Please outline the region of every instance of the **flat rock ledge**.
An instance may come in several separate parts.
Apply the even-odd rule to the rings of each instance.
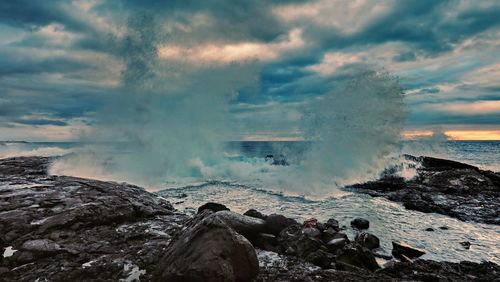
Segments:
[[[403,165],[385,171],[379,180],[350,186],[353,190],[377,197],[384,197],[392,201],[400,202],[408,209],[429,213],[439,213],[465,221],[472,221],[489,224],[500,225],[500,173],[482,170],[474,166],[454,161],[423,156],[417,157],[406,155],[406,168],[415,169],[417,174],[415,178],[407,180],[397,175],[403,169]]]
[[[350,240],[343,234],[338,222],[332,218],[323,224],[314,219],[301,223],[281,215],[263,215],[256,211],[245,213],[257,217],[207,209],[194,216],[188,216],[175,210],[168,201],[137,186],[64,176],[51,176],[46,173],[52,159],[41,157],[20,157],[0,160],[0,281],[498,281],[500,266],[489,262],[477,263],[465,262],[457,263],[426,261],[413,257],[411,252],[404,253],[400,260],[378,247],[379,239],[361,227],[357,237]],[[386,265],[380,265],[374,258],[385,257]]]

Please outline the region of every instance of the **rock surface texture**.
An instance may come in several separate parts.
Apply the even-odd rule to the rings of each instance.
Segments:
[[[46,173],[52,159],[39,157],[0,159],[0,281],[218,281],[498,281],[500,270],[498,265],[486,261],[480,264],[467,262],[457,263],[427,261],[416,259],[426,252],[395,242],[392,252],[379,248],[382,239],[366,231],[366,224],[353,229],[357,237],[348,238],[343,227],[333,217],[324,224],[313,218],[301,223],[281,215],[264,215],[254,210],[243,215],[229,211],[222,204],[212,203],[201,208],[199,213],[191,217],[175,211],[169,202],[136,186],[64,176],[51,176]],[[485,187],[495,187],[496,183],[489,176]],[[453,170],[439,169],[449,173],[471,168],[461,167]],[[429,178],[430,183],[442,183],[439,178]],[[474,170],[482,175],[486,172]],[[470,187],[467,191],[477,190]]]
[[[407,155],[406,159],[416,168],[417,176],[413,179],[408,181],[390,172],[385,173],[380,180],[351,186],[357,190],[373,196],[381,196],[393,201],[401,202],[408,209],[429,213],[439,213],[465,221],[473,221],[491,224],[500,225],[500,173],[485,171],[470,165],[442,159],[427,157],[415,157]]]

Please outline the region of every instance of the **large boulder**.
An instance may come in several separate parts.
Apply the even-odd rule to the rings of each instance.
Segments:
[[[359,244],[371,250],[375,249],[380,247],[380,239],[374,235],[366,232],[362,232],[356,236],[355,241]]]
[[[218,216],[211,214],[207,211],[199,215],[187,224],[187,228],[177,234],[167,248],[163,258],[157,265],[157,269],[153,277],[153,281],[251,281],[258,275],[259,267],[257,256],[253,247],[249,241],[233,230]]]
[[[351,222],[351,226],[359,230],[368,229],[369,227],[369,221],[367,219],[361,218],[357,218],[352,221]]]
[[[222,210],[224,211],[219,211],[214,214],[222,219],[225,223],[239,233],[250,239],[252,239],[264,230],[266,223],[265,221],[261,219],[240,214],[226,210]]]
[[[274,234],[275,236],[279,235],[282,230],[292,225],[299,225],[299,224],[296,220],[277,214],[270,214],[266,219],[266,233]]]

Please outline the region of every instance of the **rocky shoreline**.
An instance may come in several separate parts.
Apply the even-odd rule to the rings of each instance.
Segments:
[[[64,176],[51,176],[46,173],[52,159],[41,157],[20,157],[0,160],[0,252],[0,281],[252,281],[498,281],[500,266],[489,262],[478,263],[466,262],[458,263],[440,262],[418,259],[426,251],[416,249],[399,242],[393,242],[393,250],[381,250],[378,235],[369,233],[369,222],[361,218],[354,219],[345,227],[333,218],[323,223],[313,219],[301,223],[279,214],[264,215],[254,209],[242,214],[234,213],[221,204],[209,203],[200,207],[196,216],[189,216],[175,210],[168,201],[137,186]],[[468,199],[471,208],[481,206],[470,201],[475,194],[493,211],[481,211],[475,215],[466,210],[443,209],[442,213],[462,219],[498,224],[498,204],[488,198],[498,199],[498,174],[482,171],[476,168],[449,166],[444,168],[433,160],[415,159],[423,164],[418,170],[420,179],[402,185],[397,178],[388,174],[379,181],[353,187],[369,194],[403,202],[410,209],[415,202],[422,207],[437,205],[435,199],[429,204],[421,204],[437,192],[451,206],[452,200]],[[444,187],[439,183],[454,183],[458,178],[466,185],[457,192]],[[345,232],[346,227],[355,230],[356,237],[349,239]],[[404,195],[399,197],[387,195]]]
[[[377,197],[384,197],[390,200],[402,203],[408,209],[429,213],[439,213],[465,221],[472,221],[490,224],[500,225],[500,173],[482,170],[474,166],[449,160],[422,156],[418,157],[406,155],[407,160],[417,173],[416,177],[408,181],[396,174],[402,167],[396,167],[385,172],[379,180],[350,186],[351,189]]]

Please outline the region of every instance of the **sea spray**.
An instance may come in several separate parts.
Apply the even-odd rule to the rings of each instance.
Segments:
[[[339,186],[369,180],[378,176],[382,170],[388,166],[389,157],[398,151],[406,114],[403,99],[403,91],[395,78],[386,73],[370,71],[363,71],[348,82],[344,88],[332,91],[321,97],[310,107],[305,111],[303,127],[305,139],[313,141],[312,148],[303,163],[305,167],[302,179],[306,179],[311,183],[319,182],[328,183],[332,186]]]
[[[223,152],[224,142],[233,138],[228,121],[228,106],[231,99],[235,98],[240,87],[255,83],[256,68],[252,62],[220,64],[196,63],[179,60],[166,60],[158,57],[158,46],[168,39],[168,35],[161,34],[157,23],[151,15],[141,14],[130,18],[124,35],[117,35],[114,43],[116,47],[115,54],[123,63],[122,79],[121,86],[112,92],[102,108],[96,114],[92,133],[85,139],[112,141],[120,146],[104,149],[94,146],[90,146],[54,164],[51,173],[78,175],[85,169],[85,163],[109,178],[119,179],[147,186],[159,185],[176,178],[201,178],[211,175],[210,167],[221,162],[224,156]],[[97,169],[99,162],[102,168]]]

